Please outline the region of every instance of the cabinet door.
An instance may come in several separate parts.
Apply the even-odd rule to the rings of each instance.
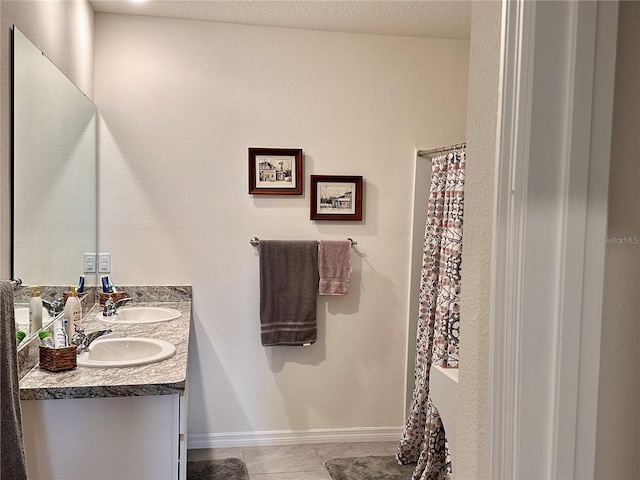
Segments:
[[[22,401],[23,427],[29,479],[92,480],[130,479],[141,480],[174,480],[178,478],[179,426],[179,395]]]

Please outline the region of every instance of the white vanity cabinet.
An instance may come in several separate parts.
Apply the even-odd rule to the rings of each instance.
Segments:
[[[164,306],[178,310],[182,314],[177,319],[145,325],[119,325],[112,327],[114,336],[133,336],[164,339],[177,347],[173,356],[162,361],[146,365],[110,368],[96,368],[78,367],[67,371],[51,372],[35,366],[20,379],[23,432],[29,480],[45,479],[50,480],[186,480],[187,368],[191,304],[186,301],[172,302],[140,303],[139,306]],[[101,326],[94,318],[102,309],[96,304],[87,314],[84,321],[87,331],[97,331]],[[186,287],[174,287],[182,292]]]
[[[102,479],[161,480],[186,479],[186,396],[179,394],[167,395],[41,400],[22,401],[23,427],[29,479],[92,480]]]

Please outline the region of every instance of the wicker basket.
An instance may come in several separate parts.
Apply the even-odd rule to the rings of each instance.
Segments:
[[[40,368],[53,372],[67,370],[76,368],[77,364],[77,347],[74,345],[67,347],[55,348],[51,348],[43,346],[39,346],[40,360]]]
[[[115,302],[122,299],[127,297],[127,294],[124,292],[108,293],[100,292],[99,295],[99,303],[101,306],[105,304],[108,299],[110,298]]]

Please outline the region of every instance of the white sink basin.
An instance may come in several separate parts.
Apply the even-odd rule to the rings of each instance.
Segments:
[[[96,314],[96,319],[101,322],[113,324],[142,324],[162,322],[176,319],[180,317],[181,313],[177,310],[171,308],[161,307],[152,307],[139,306],[135,307],[124,307],[118,309],[116,315],[110,316],[105,316],[101,313]]]
[[[163,340],[149,338],[129,337],[122,338],[105,338],[95,340],[88,349],[77,357],[77,365],[83,367],[127,367],[155,363],[171,357],[176,354],[176,347],[172,344]]]
[[[20,329],[24,331],[28,334],[29,322],[29,306],[18,306],[14,308],[15,321],[18,323]],[[42,324],[44,325],[48,322],[54,318],[49,316],[49,313],[47,309],[43,307],[42,312]]]

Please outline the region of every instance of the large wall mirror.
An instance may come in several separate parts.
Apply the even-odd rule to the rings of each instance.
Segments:
[[[97,110],[94,104],[14,25],[12,48],[13,75],[12,82],[12,172],[13,176],[12,235],[12,278],[20,278],[24,285],[67,286],[76,284],[83,269],[83,253],[96,253],[97,238]],[[86,285],[96,285],[96,274],[86,274]]]
[[[12,275],[23,280],[23,284],[50,285],[71,285],[77,282],[83,268],[83,253],[95,253],[97,242],[97,169],[96,106],[14,25],[13,32],[13,93],[12,97],[13,135],[13,206]],[[96,285],[96,274],[87,274],[87,285]]]

